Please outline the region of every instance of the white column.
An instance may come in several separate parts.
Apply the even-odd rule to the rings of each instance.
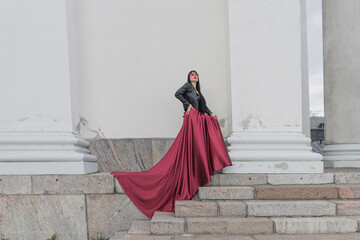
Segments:
[[[1,34],[0,43],[0,77],[1,81],[0,96],[0,175],[14,174],[77,174],[94,172],[98,170],[96,157],[90,154],[88,141],[82,139],[78,132],[77,126],[80,117],[78,113],[78,92],[76,68],[76,50],[73,45],[74,31],[72,27],[73,15],[71,1],[67,4],[65,0],[47,1],[4,1],[0,3],[0,30]]]
[[[229,0],[229,24],[231,79],[232,135],[226,140],[230,143],[229,154],[234,166],[225,167],[223,172],[230,173],[236,172],[257,173],[319,173],[323,171],[322,155],[313,152],[310,144],[308,74],[307,69],[307,52],[305,4],[305,0],[296,1],[280,0],[275,1],[259,0]]]
[[[325,110],[325,146],[323,150],[324,160],[325,167],[360,167],[360,65],[360,29],[359,25],[360,19],[360,2],[357,0],[340,1],[328,0],[322,2],[323,10],[323,40],[324,62],[324,96],[325,100],[324,104]]]

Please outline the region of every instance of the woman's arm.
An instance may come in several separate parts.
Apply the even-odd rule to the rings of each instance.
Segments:
[[[206,114],[211,115],[212,113],[212,112],[206,105],[205,107],[205,113],[208,113]]]
[[[186,91],[188,89],[188,85],[186,82],[183,86],[178,89],[175,93],[175,97],[179,99],[184,105],[185,103],[186,109],[190,104],[189,102],[183,95]]]

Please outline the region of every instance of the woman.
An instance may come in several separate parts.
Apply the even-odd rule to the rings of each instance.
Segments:
[[[178,134],[169,149],[158,163],[148,170],[140,172],[111,172],[119,182],[125,192],[132,201],[145,215],[151,219],[155,211],[162,211],[175,212],[174,205],[176,200],[190,200],[195,196],[199,187],[209,183],[214,172],[232,164],[228,154],[216,115],[212,113],[206,105],[205,99],[200,91],[199,76],[196,71],[192,70],[188,75],[187,82],[176,91],[175,95],[183,104],[184,109],[183,124]]]

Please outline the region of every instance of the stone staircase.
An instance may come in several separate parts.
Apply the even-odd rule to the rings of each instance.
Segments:
[[[209,184],[199,188],[198,192],[192,200],[175,201],[175,213],[167,212],[156,212],[151,220],[138,220],[133,222],[129,231],[117,233],[111,240],[164,239],[170,240],[185,239],[254,239],[258,240],[273,239],[360,239],[359,225],[360,217],[360,169],[337,169],[328,168],[324,173],[314,174],[254,174],[216,173]]]

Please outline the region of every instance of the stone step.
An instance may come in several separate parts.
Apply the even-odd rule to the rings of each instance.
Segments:
[[[166,235],[173,234],[180,235],[185,233],[185,228],[187,234],[244,234],[269,233],[273,233],[273,223],[269,218],[253,217],[242,218],[236,217],[186,217],[186,221],[181,217],[175,217],[175,214],[170,212],[162,212],[156,211],[151,221],[151,233],[157,235]]]
[[[273,223],[270,219],[263,217],[247,217],[243,218],[235,217],[186,217],[186,233],[191,234],[240,234],[244,235],[261,234],[268,234],[273,233]]]
[[[293,235],[271,234],[258,234],[250,236],[242,235],[229,235],[209,234],[189,236],[175,236],[173,240],[360,240],[360,233],[345,233],[343,234],[309,234],[305,235],[301,234]],[[146,240],[146,238],[143,239]]]
[[[340,197],[339,190],[339,186],[333,185],[323,185],[319,186],[313,185],[286,185],[284,186],[254,186],[256,194],[255,198],[258,199],[274,200],[285,199],[339,199]]]
[[[184,234],[185,232],[185,219],[181,217],[175,217],[175,214],[171,212],[167,212],[155,211],[155,212],[151,220],[151,233],[154,234],[158,235],[171,234]]]
[[[307,235],[301,234],[286,235],[282,234],[271,234],[257,235],[253,235],[253,239],[251,240],[359,240],[360,238],[360,233],[339,233],[335,234],[305,234]]]
[[[238,234],[243,235],[261,235],[258,239],[267,239],[267,234],[286,234],[290,235],[303,234],[327,234],[350,233],[354,233],[359,231],[359,227],[360,215],[352,216],[332,216],[310,217],[219,217],[175,217],[175,213],[157,211],[151,220],[140,220],[133,223],[130,230],[123,239],[167,239],[172,236],[197,236],[197,239],[201,239],[201,235],[212,234],[211,237],[217,234],[228,235],[234,235]],[[163,238],[155,238],[160,235]],[[295,235],[293,239],[299,239]]]
[[[146,219],[142,219],[144,220],[137,220],[132,223],[130,228],[128,232],[130,234],[151,234],[151,221]]]
[[[329,199],[360,199],[360,186],[356,185],[345,185],[329,184],[327,185],[278,185],[274,186],[270,185],[242,186],[207,186],[199,187],[198,192],[198,200],[244,200],[248,199],[275,200],[284,200]]]
[[[332,217],[273,217],[269,218],[274,222],[275,233],[282,234],[308,234],[331,233],[344,233],[357,232],[359,228],[358,226],[359,224],[358,220],[349,217],[339,216]]]
[[[360,233],[338,233],[336,234],[305,234],[307,235],[301,234],[288,235],[280,234],[256,234],[251,236],[241,235],[237,235],[213,234],[191,235],[184,236],[180,235],[176,235],[171,238],[172,235],[157,236],[151,235],[139,235],[135,236],[133,235],[129,235],[121,240],[306,240],[360,240]],[[112,238],[109,240],[113,240]]]
[[[253,187],[243,186],[210,186],[206,187],[199,187],[198,189],[198,193],[199,199],[203,200],[210,199],[241,199],[254,199],[254,189]]]
[[[310,185],[335,184],[356,184],[360,183],[360,173],[359,169],[355,169],[351,170],[353,172],[337,172],[332,168],[330,169],[325,169],[325,173],[215,173],[211,178],[211,182],[205,186],[238,186],[245,185],[243,186],[258,185],[303,185],[305,184]]]
[[[334,200],[330,202],[332,202],[336,204],[337,206],[337,215],[347,216],[360,215],[360,200],[338,200],[334,201]]]
[[[218,216],[218,205],[216,201],[206,201],[186,200],[176,200],[175,203],[175,216],[178,217],[199,216]]]
[[[190,217],[221,216],[237,216],[241,217],[250,216],[327,216],[331,216],[336,215],[336,202],[321,200],[242,200],[222,200],[206,201],[185,200],[175,201],[175,217]],[[359,215],[359,208],[360,202],[350,203],[353,208],[347,207],[343,211],[347,211],[348,215]],[[355,214],[351,214],[351,210],[354,210]]]
[[[327,216],[336,215],[336,203],[328,201],[320,200],[252,200],[248,201],[244,201],[247,207],[247,215],[250,216]]]

